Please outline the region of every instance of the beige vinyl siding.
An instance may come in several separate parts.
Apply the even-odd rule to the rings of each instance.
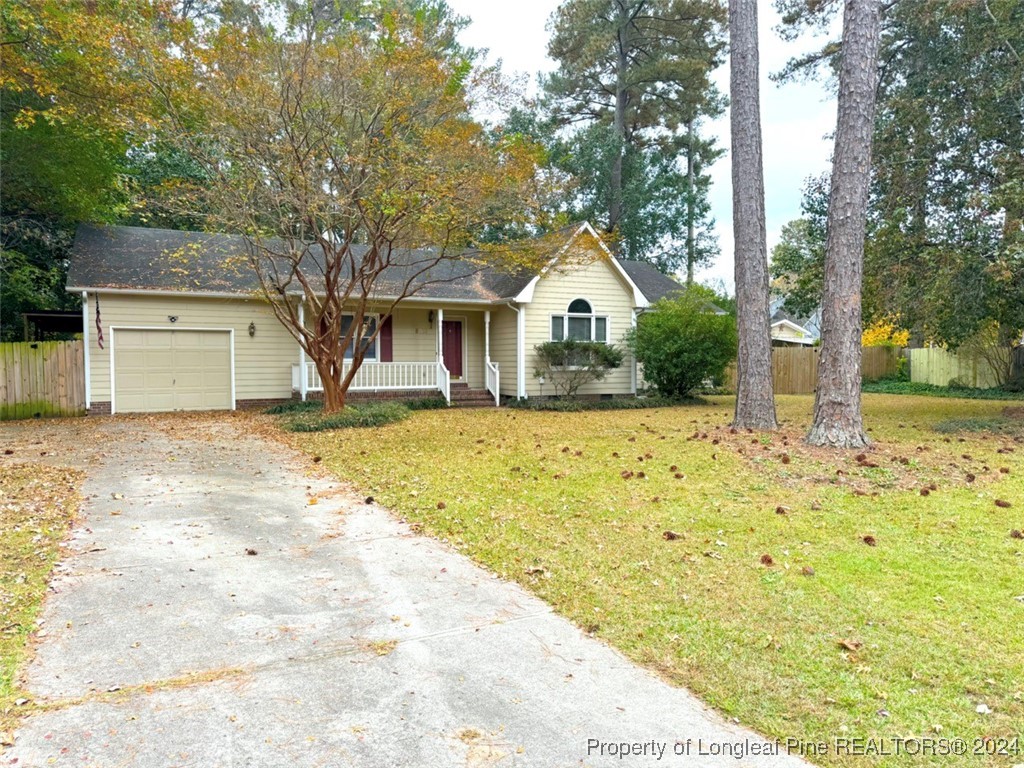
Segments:
[[[392,349],[394,362],[418,362],[435,361],[437,357],[438,309],[443,309],[445,320],[463,320],[464,361],[465,380],[471,388],[480,389],[485,387],[484,366],[484,313],[477,308],[469,309],[453,305],[438,304],[437,306],[400,306],[394,311],[392,323]],[[432,327],[429,321],[429,311],[434,311],[434,321]]]
[[[298,345],[279,322],[268,304],[255,299],[205,298],[185,296],[107,294],[98,293],[106,349],[98,348],[95,324],[96,294],[89,292],[89,328],[91,399],[94,403],[110,401],[110,347],[117,344],[117,327],[147,327],[173,329],[196,328],[234,330],[235,400],[285,398],[291,396],[291,365],[298,362]],[[255,322],[256,336],[249,337],[248,325]],[[170,323],[168,316],[177,316],[177,322]]]
[[[499,378],[500,392],[503,396],[516,397],[517,393],[517,313],[508,306],[500,306],[492,310],[491,327],[491,358],[499,367]]]
[[[541,277],[535,289],[532,302],[527,304],[525,352],[526,362],[526,387],[529,396],[552,395],[556,393],[550,383],[545,383],[543,390],[533,374],[536,367],[534,347],[550,340],[550,324],[552,314],[564,314],[570,302],[578,298],[587,299],[596,315],[608,317],[608,341],[627,352],[622,365],[602,381],[590,383],[581,388],[580,394],[629,394],[632,388],[631,375],[633,360],[625,346],[624,337],[632,325],[633,291],[605,255],[596,249],[591,252],[592,258],[578,257],[572,265],[561,270],[555,269]]]

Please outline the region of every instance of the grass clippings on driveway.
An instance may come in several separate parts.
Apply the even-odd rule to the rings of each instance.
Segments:
[[[17,463],[5,458],[0,464],[0,732],[6,732],[18,710],[14,703],[20,696],[16,682],[17,669],[28,651],[29,636],[36,628],[36,619],[46,590],[49,575],[78,506],[77,488],[81,480],[81,472],[34,463]]]
[[[739,721],[773,737],[831,741],[835,737],[959,737],[976,739],[1024,737],[1024,542],[1011,533],[1024,528],[1024,445],[1009,436],[984,432],[940,433],[933,425],[954,418],[995,419],[1005,403],[866,395],[866,418],[877,447],[861,455],[813,449],[802,444],[812,405],[811,397],[778,397],[783,429],[774,434],[735,432],[728,427],[733,400],[718,397],[706,405],[647,411],[548,413],[503,410],[431,412],[377,430],[339,431],[294,438],[324,465],[426,531],[451,543],[498,574],[527,586],[572,620]],[[815,761],[839,765],[1017,765],[1024,756],[839,756],[833,751]]]

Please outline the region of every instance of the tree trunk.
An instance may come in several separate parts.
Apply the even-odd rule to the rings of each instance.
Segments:
[[[737,391],[734,425],[741,428],[772,430],[777,428],[772,379],[768,276],[758,72],[757,0],[730,0],[729,5],[733,217],[738,338]]]
[[[861,406],[861,299],[866,220],[870,181],[871,146],[874,124],[878,53],[880,34],[880,0],[845,0],[843,34],[839,81],[838,112],[828,214],[822,316],[822,342],[813,423],[807,438],[810,444],[846,448],[862,448],[870,444],[863,428]]]
[[[328,414],[339,412],[345,408],[348,387],[340,380],[340,369],[335,374],[333,362],[328,362],[326,366],[316,360],[316,364],[323,388],[323,411]]]
[[[687,124],[688,149],[687,154],[687,189],[688,193],[687,216],[687,236],[686,241],[687,263],[687,276],[686,281],[688,286],[693,284],[696,258],[695,225],[695,213],[694,208],[696,200],[695,193],[694,125],[692,118]]]
[[[610,177],[608,231],[614,233],[618,231],[622,217],[623,172],[626,132],[625,124],[628,105],[627,76],[629,41],[629,14],[624,0],[619,0],[617,13],[618,27],[615,98],[615,106],[613,120],[613,128],[616,144]],[[619,238],[613,238],[610,244],[612,249],[617,255],[620,251]]]

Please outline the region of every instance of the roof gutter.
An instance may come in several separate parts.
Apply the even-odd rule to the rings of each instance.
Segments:
[[[242,300],[251,300],[266,301],[265,297],[259,293],[178,290],[98,287],[94,286],[67,286],[65,291],[79,294],[87,292],[143,296],[216,298]],[[400,302],[465,304],[485,306],[498,306],[507,300],[439,298],[413,295],[403,298]],[[375,302],[395,301],[398,297],[384,296],[373,296],[368,301]],[[288,292],[288,296],[304,298],[304,292]]]

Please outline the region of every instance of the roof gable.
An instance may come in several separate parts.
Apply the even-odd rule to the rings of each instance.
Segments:
[[[597,244],[600,253],[623,283],[625,288],[632,293],[632,300],[634,307],[646,307],[649,303],[648,299],[632,279],[619,260],[615,258],[602,239],[589,223],[585,222],[576,228],[561,248],[541,271],[530,280],[515,297],[514,301],[521,303],[528,303],[532,301],[534,292],[539,281],[565,259],[571,247],[582,238],[590,238]]]

